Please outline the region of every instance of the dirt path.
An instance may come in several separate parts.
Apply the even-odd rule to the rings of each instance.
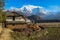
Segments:
[[[11,37],[10,32],[12,32],[10,29],[4,28],[5,29],[1,28],[1,29],[0,33],[1,32],[0,36],[0,40],[12,40]]]

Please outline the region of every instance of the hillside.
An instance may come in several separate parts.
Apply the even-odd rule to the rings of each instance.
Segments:
[[[13,31],[7,28],[1,28],[0,26],[0,40],[60,40],[60,28],[51,28],[53,27],[48,28],[48,27],[44,29],[46,30],[42,31],[36,31],[30,34],[32,35],[28,36],[30,37],[26,36],[25,32],[23,32]],[[1,29],[2,29],[2,30],[1,31]]]
[[[42,33],[39,32],[39,31],[31,32],[32,33],[28,32],[27,28],[26,31],[22,31],[22,32],[17,31],[18,29],[16,31],[14,31],[8,28],[2,28],[2,26],[0,26],[0,40],[29,40],[30,39],[31,40],[32,37],[36,38],[35,37],[38,36],[38,37],[41,37],[42,36]],[[27,35],[30,33],[30,36]],[[43,34],[45,31],[43,31]],[[39,33],[40,35],[38,35]],[[35,35],[36,34],[36,36]],[[37,33],[37,34],[36,33]],[[31,37],[31,38],[30,38]]]

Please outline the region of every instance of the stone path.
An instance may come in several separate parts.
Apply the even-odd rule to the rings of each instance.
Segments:
[[[9,29],[0,27],[0,40],[12,40],[11,37],[10,32],[13,32]]]

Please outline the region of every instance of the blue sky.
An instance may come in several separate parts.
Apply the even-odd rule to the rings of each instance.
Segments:
[[[6,5],[5,3],[5,9],[9,9],[10,7],[14,7],[19,8],[23,6],[24,5],[30,5],[41,6],[47,8],[51,6],[60,6],[60,0],[7,0],[5,1]]]
[[[50,16],[53,16],[53,17],[51,17],[52,19],[54,16],[52,14],[54,14],[56,16],[57,19],[59,17],[60,20],[60,13],[57,12],[60,12],[60,0],[5,0],[5,7],[4,7],[7,10],[11,8],[19,9],[19,8],[23,8],[24,6],[27,6],[27,9],[29,9],[29,10],[33,8],[36,8],[36,7],[42,7],[43,9],[46,9],[47,11],[41,11],[45,13],[46,12],[47,15],[47,12],[52,12],[52,14],[50,13],[49,14],[51,14],[48,18],[50,18]],[[31,6],[29,7],[29,6]],[[59,16],[58,15],[59,15]]]

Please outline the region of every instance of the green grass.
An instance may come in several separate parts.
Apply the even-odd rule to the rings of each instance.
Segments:
[[[43,39],[48,40],[60,40],[60,28],[59,27],[53,28],[55,27],[51,28],[46,28],[46,29],[48,32],[48,34],[41,39],[45,40]]]
[[[56,28],[52,27],[54,28],[50,27],[51,28],[45,28],[45,30],[43,31],[36,32],[38,31],[36,31],[32,33],[31,34],[28,38],[24,32],[15,32],[11,33],[13,39],[18,40],[60,40],[60,28],[58,27]]]

